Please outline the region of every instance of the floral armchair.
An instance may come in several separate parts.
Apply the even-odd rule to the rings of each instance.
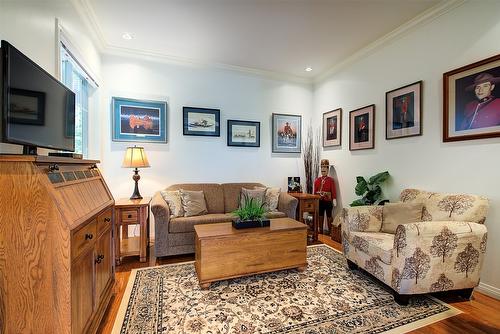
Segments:
[[[410,295],[451,290],[455,290],[464,297],[470,298],[474,288],[479,284],[480,272],[486,250],[487,230],[484,224],[488,209],[488,199],[476,195],[435,193],[413,189],[404,189],[399,196],[402,202],[423,203],[421,222],[398,225],[394,234],[380,232],[384,219],[383,206],[366,206],[346,208],[342,214],[342,234],[343,251],[352,270],[359,266],[393,289],[395,300],[401,304],[407,304]]]

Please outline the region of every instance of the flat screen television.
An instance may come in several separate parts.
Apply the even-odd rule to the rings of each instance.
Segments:
[[[2,133],[1,137],[3,142],[24,145],[23,154],[36,154],[36,147],[68,151],[74,151],[75,141],[75,94],[55,78],[6,41],[1,41],[1,78],[0,82],[1,94],[1,113],[0,128]]]

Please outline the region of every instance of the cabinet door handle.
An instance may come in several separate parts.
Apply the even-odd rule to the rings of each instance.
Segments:
[[[108,217],[107,216],[104,220],[104,222],[109,222],[112,220]]]
[[[93,234],[89,233],[90,234],[85,234],[85,240],[89,240],[93,239]]]
[[[100,264],[102,261],[100,257],[99,256],[95,259],[95,263]]]

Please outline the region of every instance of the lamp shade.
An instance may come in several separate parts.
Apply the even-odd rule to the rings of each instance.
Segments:
[[[139,147],[135,146],[133,147],[128,147],[126,151],[124,159],[122,165],[122,167],[129,168],[137,168],[150,167],[150,165],[147,158],[143,147]]]

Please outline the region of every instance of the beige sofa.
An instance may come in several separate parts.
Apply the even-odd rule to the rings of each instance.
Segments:
[[[342,233],[343,251],[352,270],[359,267],[367,271],[393,289],[395,300],[401,304],[406,304],[410,295],[451,290],[455,290],[464,297],[470,298],[474,288],[479,284],[481,268],[486,250],[487,230],[484,224],[488,209],[488,200],[481,196],[462,194],[447,194],[430,192],[414,189],[404,189],[400,195],[400,201],[405,202],[423,203],[422,221],[418,222],[398,225],[394,234],[380,232],[384,218],[382,206],[363,206],[344,209],[342,217]]]
[[[194,253],[194,225],[224,222],[231,222],[234,217],[231,213],[238,208],[238,200],[240,196],[241,188],[266,187],[259,183],[228,183],[224,184],[175,184],[164,190],[203,190],[207,206],[208,214],[200,216],[171,218],[169,208],[159,191],[154,195],[151,205],[151,210],[154,216],[155,224],[155,249],[157,257],[182,254]],[[267,218],[275,218],[286,217],[295,218],[298,201],[293,197],[289,195],[285,192],[281,192],[279,197],[278,212],[271,212],[267,214]]]

